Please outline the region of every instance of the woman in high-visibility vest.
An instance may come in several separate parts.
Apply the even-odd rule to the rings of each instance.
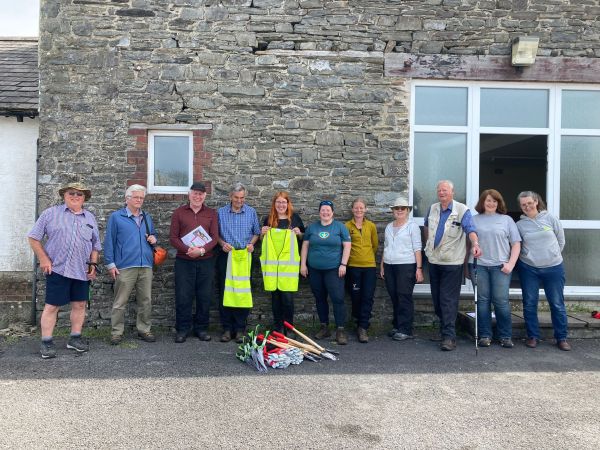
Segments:
[[[352,303],[352,316],[358,321],[357,333],[359,342],[368,343],[368,329],[373,305],[377,274],[376,257],[379,242],[375,224],[364,216],[367,210],[365,199],[357,198],[352,202],[351,207],[353,218],[345,223],[350,233],[352,246],[348,262],[347,279],[349,286]]]
[[[298,288],[298,275],[300,262],[299,253],[299,247],[305,228],[303,222],[298,214],[294,212],[293,206],[288,192],[280,191],[273,196],[270,212],[263,222],[261,233],[262,244],[261,261],[265,290],[271,292],[272,299],[273,329],[284,333],[283,320],[293,324],[294,309],[293,294]]]
[[[351,240],[348,230],[343,223],[333,219],[333,202],[324,199],[319,206],[319,221],[313,223],[307,228],[302,246],[300,274],[308,278],[316,303],[317,312],[322,326],[315,336],[319,340],[331,335],[329,329],[329,308],[327,297],[331,298],[336,326],[336,342],[342,346],[348,342],[345,326],[344,280],[351,247]]]

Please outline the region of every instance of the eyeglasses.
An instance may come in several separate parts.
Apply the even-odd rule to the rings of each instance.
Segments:
[[[285,200],[281,200],[283,201],[275,201],[275,204],[286,205],[287,205],[288,202]]]
[[[394,210],[398,210],[403,211],[408,209],[408,207],[404,206],[397,206],[392,208]]]
[[[137,201],[143,201],[145,197],[141,196],[130,196],[132,197],[128,197],[130,198]]]
[[[84,193],[79,191],[69,191],[68,190],[67,195],[80,197],[84,196]]]

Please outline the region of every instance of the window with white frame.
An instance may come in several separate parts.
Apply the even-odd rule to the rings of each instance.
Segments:
[[[515,196],[522,190],[538,190],[546,200],[549,211],[561,219],[565,231],[567,243],[563,255],[567,277],[565,292],[578,295],[597,294],[600,290],[600,274],[596,269],[600,263],[600,210],[598,200],[600,185],[597,169],[600,165],[600,86],[541,83],[521,83],[457,82],[425,80],[414,82],[412,87],[411,122],[411,177],[410,190],[416,221],[421,224],[429,206],[436,201],[435,185],[439,179],[451,179],[455,184],[455,198],[473,208],[481,191],[488,188],[497,188],[504,196],[510,213],[517,221],[520,213]]]
[[[165,131],[156,130],[148,132],[148,193],[162,193],[169,194],[186,193],[193,181],[193,131]]]

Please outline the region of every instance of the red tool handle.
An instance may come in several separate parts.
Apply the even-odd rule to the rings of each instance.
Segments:
[[[286,321],[283,322],[283,323],[285,327],[291,330],[294,330],[294,326],[288,322]]]

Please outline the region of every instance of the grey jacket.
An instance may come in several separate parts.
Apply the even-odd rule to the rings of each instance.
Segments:
[[[565,245],[565,238],[563,229],[559,220],[546,211],[541,211],[533,220],[522,214],[520,219],[516,224],[522,238],[521,250],[519,259],[523,262],[534,267],[541,268],[553,267],[559,265],[563,260],[561,253]]]

